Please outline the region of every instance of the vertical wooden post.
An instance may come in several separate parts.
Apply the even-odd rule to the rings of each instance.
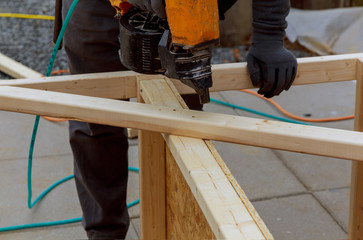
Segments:
[[[352,164],[350,195],[349,225],[348,228],[348,239],[353,240],[363,240],[363,162],[353,161]],[[357,59],[356,90],[355,115],[354,127],[355,131],[363,131],[363,59]]]
[[[165,146],[165,142],[160,133],[148,131],[139,131],[139,157],[140,179],[140,203],[141,239],[146,240],[162,240],[166,239],[166,198],[165,191],[166,193],[165,176],[165,161],[166,157]],[[138,93],[138,101],[143,102],[142,97]]]

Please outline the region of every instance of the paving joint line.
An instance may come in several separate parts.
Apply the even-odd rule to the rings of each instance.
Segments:
[[[307,192],[299,192],[288,194],[281,195],[268,197],[258,198],[255,199],[251,198],[250,201],[253,202],[265,201],[275,199],[286,198],[288,197],[299,196],[311,194],[309,191],[305,191]]]
[[[297,176],[296,172],[292,169],[283,161],[281,156],[276,149],[271,149],[272,152],[282,163],[295,177],[304,187],[307,191],[319,204],[328,214],[333,220],[340,228],[344,233],[348,233],[347,232],[337,219],[336,219],[326,206],[313,194],[315,192],[310,190],[309,190],[308,186]]]
[[[130,219],[130,223],[134,229],[134,232],[135,230],[137,237],[138,235],[138,239],[140,239],[139,230],[141,229],[137,229],[137,227],[133,220],[138,219],[136,218],[132,218],[134,219]]]
[[[62,153],[60,154],[50,154],[39,156],[35,156],[34,155],[33,160],[35,159],[40,160],[42,160],[40,159],[45,160],[42,158],[57,157],[69,156],[73,157],[72,153]],[[2,162],[12,161],[17,160],[28,160],[28,156],[24,156],[22,157],[8,158],[0,159],[0,165],[1,163]]]

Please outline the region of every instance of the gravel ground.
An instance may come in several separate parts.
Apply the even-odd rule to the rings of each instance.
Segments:
[[[45,20],[36,20],[13,18],[0,18],[0,52],[18,61],[31,68],[44,74],[48,64],[53,46],[52,40],[53,36],[53,21]],[[21,13],[33,14],[54,15],[54,0],[20,0],[4,1],[0,1],[0,12]],[[226,48],[220,47],[213,50],[212,64],[239,62],[245,61],[247,53],[248,46],[239,46],[232,48]],[[67,69],[67,59],[63,49],[58,53],[53,70],[63,69]],[[298,57],[312,56],[311,54],[301,50],[293,49],[294,54]],[[0,72],[0,79],[9,79],[10,77]]]
[[[14,18],[0,18],[0,52],[41,73],[45,74],[53,47],[52,39],[53,37],[53,21],[45,20],[37,20]],[[4,1],[0,1],[0,12],[50,15],[54,15],[54,0],[20,0]],[[62,50],[58,53],[53,70],[63,69],[67,69],[67,62],[64,50]],[[0,72],[0,78],[11,78]]]

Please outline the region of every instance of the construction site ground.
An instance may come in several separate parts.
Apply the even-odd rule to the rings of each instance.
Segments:
[[[345,160],[218,142],[214,142],[217,149],[233,174],[274,236],[276,240],[330,240],[347,238],[350,174],[351,162]],[[35,116],[0,111],[0,227],[68,219],[82,216],[73,179],[64,183],[52,191],[31,210],[27,209],[27,162],[29,146]],[[0,18],[0,52],[40,72],[45,72],[52,48],[52,21]],[[287,110],[297,115],[312,118],[321,118],[351,115],[354,113],[355,81],[294,87],[274,99]],[[68,138],[68,122],[51,122],[41,119],[34,152],[33,175],[33,199],[54,182],[73,173],[73,160]],[[54,240],[73,239],[86,239],[86,235],[80,222],[66,225],[29,229],[0,233],[0,239],[50,239]],[[212,98],[282,117],[281,113],[264,100],[248,94],[237,91],[212,93]],[[26,1],[0,1],[0,12],[16,12],[53,15],[52,1],[30,0]],[[140,239],[140,224],[139,205],[129,208],[131,222],[127,239]],[[260,118],[260,116],[220,105],[211,102],[205,106],[205,111]],[[131,172],[129,178],[128,199],[129,203],[139,197],[138,174]],[[312,123],[319,126],[353,130],[353,119],[344,121]],[[130,166],[138,168],[138,146],[137,139],[131,139],[129,153]],[[230,62],[237,57],[228,58],[234,54],[233,49],[218,49],[219,57],[214,57],[214,62]],[[67,67],[65,53],[61,50],[54,69],[62,69]],[[1,73],[0,79],[11,78]]]

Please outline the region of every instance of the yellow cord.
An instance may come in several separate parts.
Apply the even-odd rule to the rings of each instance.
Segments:
[[[55,18],[54,16],[42,15],[23,14],[18,13],[0,13],[0,17],[16,18],[33,19],[51,20],[54,20]]]

